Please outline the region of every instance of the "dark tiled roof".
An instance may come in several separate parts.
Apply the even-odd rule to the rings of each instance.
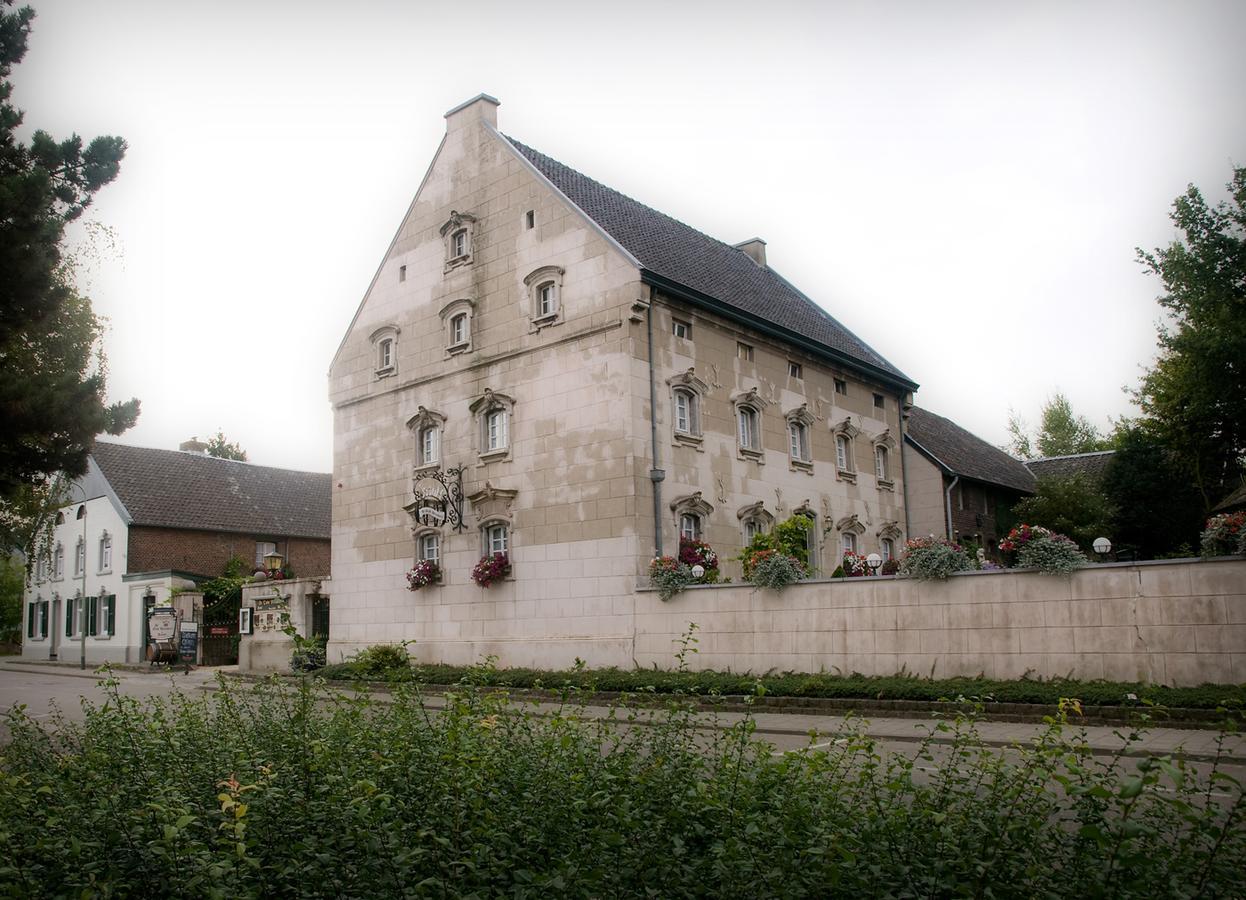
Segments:
[[[142,448],[98,441],[91,455],[136,525],[328,539],[330,535],[331,475],[260,466],[187,452]]]
[[[1229,512],[1241,509],[1246,509],[1246,484],[1243,484],[1225,498],[1213,509],[1213,513]]]
[[[906,429],[906,438],[917,445],[955,475],[1028,493],[1035,490],[1035,479],[1023,463],[943,417],[918,407],[912,407]]]
[[[772,269],[760,266],[741,250],[706,235],[685,224],[601,184],[510,137],[505,138],[556,187],[640,262],[645,270],[710,297],[727,306],[830,349],[836,355],[865,364],[911,386],[910,379]]]
[[[1102,480],[1115,451],[1101,451],[1088,453],[1042,458],[1028,461],[1024,463],[1037,478],[1069,478],[1079,475],[1095,481]]]

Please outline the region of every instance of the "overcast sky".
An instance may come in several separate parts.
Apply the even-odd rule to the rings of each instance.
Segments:
[[[1159,283],[1135,262],[1134,249],[1171,241],[1170,202],[1191,181],[1218,199],[1234,165],[1246,162],[1246,2],[698,3],[527,3],[83,2],[32,0],[38,14],[26,60],[14,71],[15,97],[30,129],[124,136],[130,147],[118,180],[102,192],[87,217],[112,229],[87,277],[96,309],[112,321],[106,342],[113,399],[140,397],[143,416],[124,442],[166,448],[221,428],[259,463],[328,472],[332,463],[332,415],[325,395],[329,361],[444,132],[443,112],[483,90],[499,98],[502,131],[727,243],[762,236],[771,264],[921,385],[916,402],[1000,444],[1010,407],[1035,421],[1042,402],[1057,388],[1098,425],[1132,410],[1125,392],[1153,357]]]

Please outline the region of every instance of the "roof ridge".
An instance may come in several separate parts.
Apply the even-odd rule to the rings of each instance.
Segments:
[[[1110,454],[1117,452],[1114,448],[1100,451],[1090,451],[1082,453],[1041,457],[1022,461],[1026,464],[1076,458],[1080,458]]]
[[[211,460],[215,463],[236,464],[249,467],[253,469],[267,469],[273,471],[295,474],[316,475],[331,477],[333,473],[298,469],[293,469],[244,460],[236,460],[212,456],[206,453],[199,453],[191,451],[173,450],[157,447],[151,447],[96,439],[90,452],[94,453],[95,448],[101,445],[122,448],[128,450],[139,450],[179,456],[178,458],[187,458],[200,460]]]

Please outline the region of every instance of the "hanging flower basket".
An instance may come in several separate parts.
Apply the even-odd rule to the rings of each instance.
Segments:
[[[504,553],[496,553],[482,557],[473,569],[471,575],[473,581],[483,588],[487,588],[496,581],[504,579],[511,571],[508,555]]]
[[[442,575],[440,568],[437,562],[430,560],[420,560],[406,574],[409,590],[416,591],[425,586],[432,584],[440,583]]]

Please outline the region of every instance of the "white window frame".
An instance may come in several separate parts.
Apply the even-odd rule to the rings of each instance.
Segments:
[[[841,558],[845,554],[850,552],[856,554],[859,546],[856,533],[850,531],[846,531],[841,534]]]
[[[86,562],[87,558],[85,537],[79,536],[75,546],[74,578],[78,578],[84,576],[86,569]]]
[[[880,553],[885,563],[894,557],[894,541],[890,538],[882,538],[880,541]]]
[[[753,453],[760,453],[762,449],[760,412],[750,404],[739,404],[736,409],[737,427],[737,442],[740,450]]]
[[[452,348],[468,343],[468,322],[469,318],[467,312],[457,314],[450,319],[450,338]]]
[[[441,444],[441,425],[434,423],[430,423],[421,427],[418,432],[418,466],[430,466],[438,464],[441,458],[440,450]]]
[[[484,418],[484,452],[489,453],[503,451],[509,448],[509,414],[505,408],[497,407],[486,411]]]
[[[511,430],[513,426],[511,420],[514,409],[514,400],[508,396],[487,389],[482,395],[469,405],[469,409],[476,418],[475,426],[477,433],[478,456],[487,461],[508,456],[512,446]]]
[[[691,512],[684,512],[680,514],[679,525],[679,535],[681,540],[694,540],[698,541],[702,540],[703,528],[702,518],[699,514]]]
[[[523,279],[528,302],[528,313],[531,330],[537,331],[541,328],[557,323],[562,317],[563,310],[562,297],[562,284],[564,269],[558,266],[546,265],[533,270]]]
[[[390,370],[393,366],[393,351],[394,343],[393,338],[388,337],[378,341],[378,371]]]
[[[469,241],[470,237],[468,229],[464,227],[453,231],[450,236],[450,259],[452,261],[464,258],[468,256],[470,251],[470,245]]]
[[[696,376],[693,368],[666,380],[671,390],[672,413],[671,417],[673,438],[676,445],[692,446],[699,450],[702,439],[702,399],[708,390],[708,385]]]
[[[395,374],[397,370],[397,341],[400,330],[396,324],[389,323],[379,327],[372,332],[369,339],[374,349],[375,377],[380,378]]]
[[[672,334],[678,339],[691,341],[692,332],[692,322],[676,318],[672,318]]]
[[[440,311],[446,342],[445,350],[447,355],[452,355],[470,350],[473,338],[472,331],[475,302],[467,298],[457,298],[447,303]]]
[[[110,572],[112,568],[112,535],[106,531],[101,534],[98,547],[98,573],[104,573]]]
[[[476,220],[473,215],[452,211],[450,217],[440,228],[440,233],[444,241],[445,251],[445,273],[460,265],[468,264],[472,261],[475,239],[474,228]]]
[[[265,569],[265,564],[264,559],[267,555],[277,552],[277,542],[269,541],[256,541],[255,569]]]
[[[888,448],[884,445],[879,444],[875,446],[875,464],[876,476],[879,481],[884,482],[890,481],[890,471],[889,467],[890,461]]]
[[[510,547],[510,528],[506,522],[492,521],[484,524],[481,530],[483,555],[491,557],[500,553],[505,554],[509,561]]]
[[[835,435],[836,460],[836,464],[838,471],[847,473],[853,471],[850,467],[852,455],[851,440],[847,435],[841,434]]]
[[[799,380],[803,380],[803,364],[788,360],[788,373],[789,377]]]
[[[440,556],[441,536],[439,532],[426,532],[419,535],[419,549],[418,556],[421,561],[430,561],[440,565]]]

